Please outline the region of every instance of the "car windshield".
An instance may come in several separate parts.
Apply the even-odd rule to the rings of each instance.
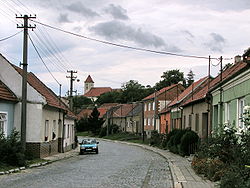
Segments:
[[[86,144],[96,144],[96,140],[83,140],[83,142],[81,143]]]

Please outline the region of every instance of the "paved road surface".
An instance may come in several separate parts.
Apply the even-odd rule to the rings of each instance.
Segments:
[[[130,146],[111,142],[101,141],[99,147],[99,155],[94,154],[80,155],[75,157],[55,162],[49,165],[23,171],[24,172],[8,175],[0,176],[0,188],[71,188],[90,187],[97,188],[101,187],[106,188],[121,188],[148,187],[165,188],[172,187],[172,181],[167,161],[159,155],[135,146]]]

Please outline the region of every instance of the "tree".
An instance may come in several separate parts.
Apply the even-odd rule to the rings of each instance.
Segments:
[[[88,106],[93,104],[92,100],[84,96],[74,96],[73,99],[73,108],[77,111],[79,109],[81,109]]]
[[[156,90],[159,90],[165,87],[169,86],[173,84],[176,84],[180,82],[183,82],[184,87],[186,84],[184,76],[184,73],[179,71],[180,70],[176,69],[174,70],[170,70],[162,73],[164,74],[160,77],[164,79],[160,81],[154,86]]]
[[[139,101],[143,99],[146,95],[145,95],[146,93],[145,92],[146,90],[144,86],[138,83],[139,82],[135,80],[131,80],[122,85],[122,89],[121,102],[125,103],[130,102]]]
[[[188,72],[186,80],[187,82],[187,87],[191,85],[194,81],[194,77],[195,75],[191,69],[190,68],[189,74]]]
[[[96,102],[96,103],[100,105],[106,103],[119,103],[121,100],[121,94],[120,92],[112,91],[113,92],[109,92],[101,94],[98,98]]]
[[[88,119],[89,127],[91,132],[95,135],[99,135],[99,134],[101,130],[102,125],[104,122],[102,118],[99,118],[100,114],[96,107],[95,107],[92,112]]]

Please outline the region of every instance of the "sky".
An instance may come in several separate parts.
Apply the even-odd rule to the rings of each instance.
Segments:
[[[123,45],[151,50],[206,57],[210,56],[214,58],[224,57],[223,64],[233,63],[235,55],[242,55],[250,45],[250,0],[138,0],[134,1],[130,0],[30,0],[23,1],[19,0],[0,0],[0,40],[20,31],[16,24],[22,24],[23,19],[16,19],[15,15],[26,14],[37,15],[34,20],[60,29],[91,38]],[[49,28],[29,20],[30,25],[36,24],[36,29],[29,31],[29,36],[34,43],[49,71],[46,68],[29,40],[28,61],[28,71],[32,72],[57,94],[59,90],[58,81],[62,86],[62,96],[66,94],[69,88],[68,70],[78,71],[75,75],[80,82],[74,81],[74,88],[78,94],[82,94],[84,82],[89,74],[95,82],[95,87],[105,87],[120,88],[122,84],[130,80],[136,80],[141,84],[145,86],[149,85],[153,86],[160,81],[163,72],[174,69],[178,69],[186,75],[191,70],[195,73],[195,81],[208,75],[208,59],[188,58],[140,51],[108,45],[69,34]],[[12,63],[19,66],[22,59],[23,34],[20,33],[8,40],[0,41],[0,53]],[[212,75],[217,76],[219,69],[219,62],[213,58],[211,69]]]

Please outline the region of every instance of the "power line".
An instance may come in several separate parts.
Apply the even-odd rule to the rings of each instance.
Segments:
[[[153,53],[161,54],[165,55],[169,55],[181,57],[192,58],[205,59],[209,59],[209,57],[203,56],[189,55],[183,54],[179,54],[170,52],[160,51],[153,50],[142,48],[129,46],[127,45],[119,44],[106,41],[93,38],[82,35],[68,31],[52,26],[38,21],[32,20],[30,21],[32,21],[39,24],[56,30],[69,34],[79,37],[89,40],[101,43],[108,45],[110,45],[118,47],[131,49],[135,50],[148,52]],[[214,59],[218,60],[218,58],[212,58],[210,59]]]
[[[0,42],[7,40],[17,35],[22,32],[22,30],[14,34],[4,38],[0,39]]]
[[[61,85],[58,81],[54,76],[45,63],[42,58],[35,45],[33,42],[33,41],[30,36],[31,35],[28,35],[31,42],[34,48],[40,59],[46,68],[47,70],[54,79],[59,85]]]

